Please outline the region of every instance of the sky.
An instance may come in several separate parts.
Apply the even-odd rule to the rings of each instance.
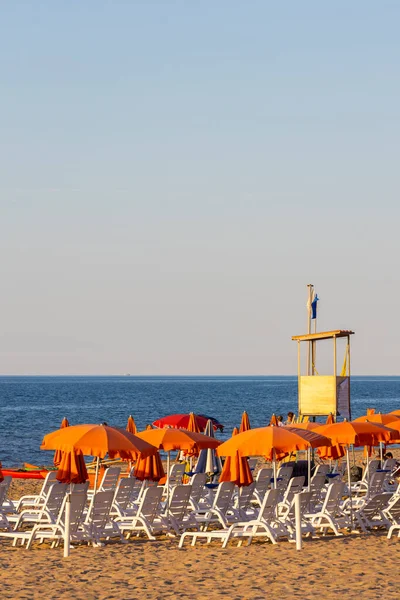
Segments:
[[[353,374],[400,374],[399,241],[400,39],[398,35],[400,8],[398,1],[304,2],[241,1],[195,2],[165,0],[3,2],[0,23],[0,374],[295,374],[297,365],[294,335],[307,331],[306,284],[313,283],[320,298],[318,329],[353,328],[352,365]]]

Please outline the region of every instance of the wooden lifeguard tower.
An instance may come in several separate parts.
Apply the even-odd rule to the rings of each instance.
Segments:
[[[348,330],[335,330],[316,333],[316,303],[318,299],[314,291],[314,287],[310,283],[309,287],[308,314],[308,334],[293,336],[292,340],[297,341],[298,351],[298,413],[300,420],[305,416],[311,417],[332,415],[345,417],[351,420],[350,381],[350,336],[355,332]],[[333,373],[329,375],[319,375],[316,367],[317,343],[326,342],[331,339],[333,355]],[[341,338],[346,338],[345,352],[343,366],[339,374],[337,367],[337,341]],[[306,371],[303,375],[301,365],[301,352],[302,342],[305,342],[307,352]],[[314,319],[314,333],[311,333],[311,323]],[[315,310],[311,307],[315,301]]]

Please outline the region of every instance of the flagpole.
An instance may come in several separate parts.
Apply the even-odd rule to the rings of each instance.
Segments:
[[[312,307],[311,307],[313,291],[314,286],[311,284],[307,284],[308,290],[308,301],[307,305],[308,311],[307,332],[309,336],[311,332],[311,315]],[[309,340],[308,344],[307,363],[307,375],[309,376],[311,372],[310,368],[311,356],[311,343]]]

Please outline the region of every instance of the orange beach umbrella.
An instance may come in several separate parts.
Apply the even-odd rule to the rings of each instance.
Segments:
[[[239,429],[236,427],[235,426],[232,432],[232,437],[233,437],[239,433]]]
[[[400,421],[400,415],[390,414],[392,413],[385,414],[379,413],[375,413],[370,415],[364,415],[354,420],[356,422],[368,422],[376,424],[388,425],[396,421]]]
[[[56,450],[54,455],[53,462],[54,466],[59,466],[62,461],[63,456],[62,451],[58,450]],[[64,417],[61,423],[60,429],[61,428],[62,429],[68,427],[69,427],[69,423],[68,418]]]
[[[76,484],[84,483],[89,479],[83,455],[80,450],[75,450],[77,451],[62,452],[62,459],[58,469],[56,477],[61,483]]]
[[[249,465],[247,458],[236,455],[235,457],[227,456],[220,476],[220,482],[229,481],[234,483],[239,487],[250,485],[253,481],[253,477]],[[245,410],[242,414],[241,422],[239,430],[235,428],[238,434],[242,433],[251,429],[248,413]]]
[[[60,450],[64,452],[82,452],[82,454],[97,457],[95,481],[95,485],[94,489],[96,490],[100,459],[104,458],[107,453],[110,458],[119,457],[123,459],[134,460],[139,456],[146,457],[156,453],[157,449],[152,445],[123,429],[102,424],[98,425],[92,424],[83,424],[64,428],[48,434],[43,438],[41,449],[48,450]]]
[[[135,423],[134,419],[132,415],[130,415],[127,422],[126,430],[130,433],[134,435],[137,433],[137,427]]]
[[[146,458],[139,458],[135,466],[134,472],[134,476],[138,479],[143,481],[144,480],[158,481],[164,477],[165,473],[163,467],[161,458],[159,452],[154,455],[150,456]]]

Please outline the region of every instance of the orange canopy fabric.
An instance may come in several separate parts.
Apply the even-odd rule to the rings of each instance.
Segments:
[[[345,456],[346,452],[344,447],[340,445],[333,445],[329,447],[322,446],[317,449],[318,454],[321,459],[332,460],[337,460]]]
[[[327,417],[326,422],[327,425],[332,424],[335,422],[334,416],[331,412]]]
[[[253,482],[253,477],[246,457],[240,457],[237,455],[234,457],[227,457],[225,461],[223,469],[220,476],[220,481],[230,481],[234,483],[239,487],[246,486]],[[232,436],[251,429],[248,413],[245,410],[242,414],[241,422],[239,430],[235,428]]]
[[[241,422],[239,430],[239,433],[250,430],[251,428],[248,414],[245,410],[242,414]]]
[[[367,415],[370,415],[368,416],[375,414],[375,408],[367,408]]]
[[[192,411],[189,416],[189,420],[187,428],[187,431],[199,433],[203,433],[198,423],[196,416]]]
[[[298,429],[309,430],[311,431],[319,427],[322,424],[314,422],[308,421],[307,422],[297,423],[292,424],[294,425],[284,426],[285,427],[290,427],[294,429]]]
[[[61,463],[63,458],[63,454],[61,450],[56,450],[53,460],[53,464],[58,467]],[[68,418],[64,417],[61,423],[61,424],[60,428],[62,429],[68,427],[69,427],[69,423]]]
[[[226,481],[235,483],[239,487],[250,485],[253,481],[253,477],[249,466],[247,458],[239,456],[237,453],[236,455],[231,457],[229,456],[226,458],[224,466],[219,479],[220,482]]]
[[[148,430],[138,433],[136,437],[138,437],[159,449],[163,449],[168,452],[168,451],[179,450],[190,451],[196,448],[200,450],[204,448],[215,448],[221,444],[221,442],[215,438],[210,437],[203,434],[181,429],[174,429],[154,429]]]
[[[313,431],[304,430],[293,427],[284,427],[268,426],[266,427],[253,429],[239,434],[223,443],[216,451],[219,456],[249,456],[264,456],[271,461],[275,458],[277,453],[289,453],[298,450],[305,450],[311,447],[317,447],[323,445],[330,446],[330,440],[323,436],[317,434]]]
[[[278,426],[278,420],[275,414],[272,415],[272,416],[269,424],[271,425]]]
[[[388,414],[396,415],[400,415],[400,410],[395,410],[393,411],[392,411]]]
[[[165,475],[161,458],[158,451],[155,455],[140,459],[137,461],[134,472],[134,476],[138,479],[144,481],[142,480],[160,481]]]
[[[381,424],[388,425],[396,420],[400,421],[400,415],[386,414],[378,413],[368,415],[364,415],[354,420],[356,422],[368,422]]]
[[[65,452],[62,453],[62,459],[57,472],[56,479],[62,483],[75,484],[85,483],[89,479],[83,455],[81,450]]]
[[[134,419],[132,415],[131,414],[128,418],[126,429],[128,432],[134,435],[136,435],[137,431],[137,427],[135,423]]]
[[[371,445],[378,445],[380,441],[387,442],[395,436],[394,432],[381,425],[368,422],[364,423],[355,421],[345,421],[336,423],[329,425],[323,425],[319,427],[315,431],[330,438],[332,445],[352,445],[356,446]]]
[[[392,443],[396,444],[399,443],[400,435],[400,419],[396,418],[396,416],[392,415],[395,419],[388,423],[387,422],[387,427],[397,432],[399,437],[397,437],[386,443]]]
[[[157,449],[149,443],[123,429],[106,425],[83,424],[64,428],[48,434],[43,438],[41,449],[48,450],[53,450],[58,449],[67,452],[81,450],[83,454],[103,458],[108,454],[110,458],[119,457],[123,459],[134,460],[140,455],[146,457],[156,453]]]
[[[239,429],[236,427],[235,426],[232,432],[232,437],[238,434],[239,433]]]

